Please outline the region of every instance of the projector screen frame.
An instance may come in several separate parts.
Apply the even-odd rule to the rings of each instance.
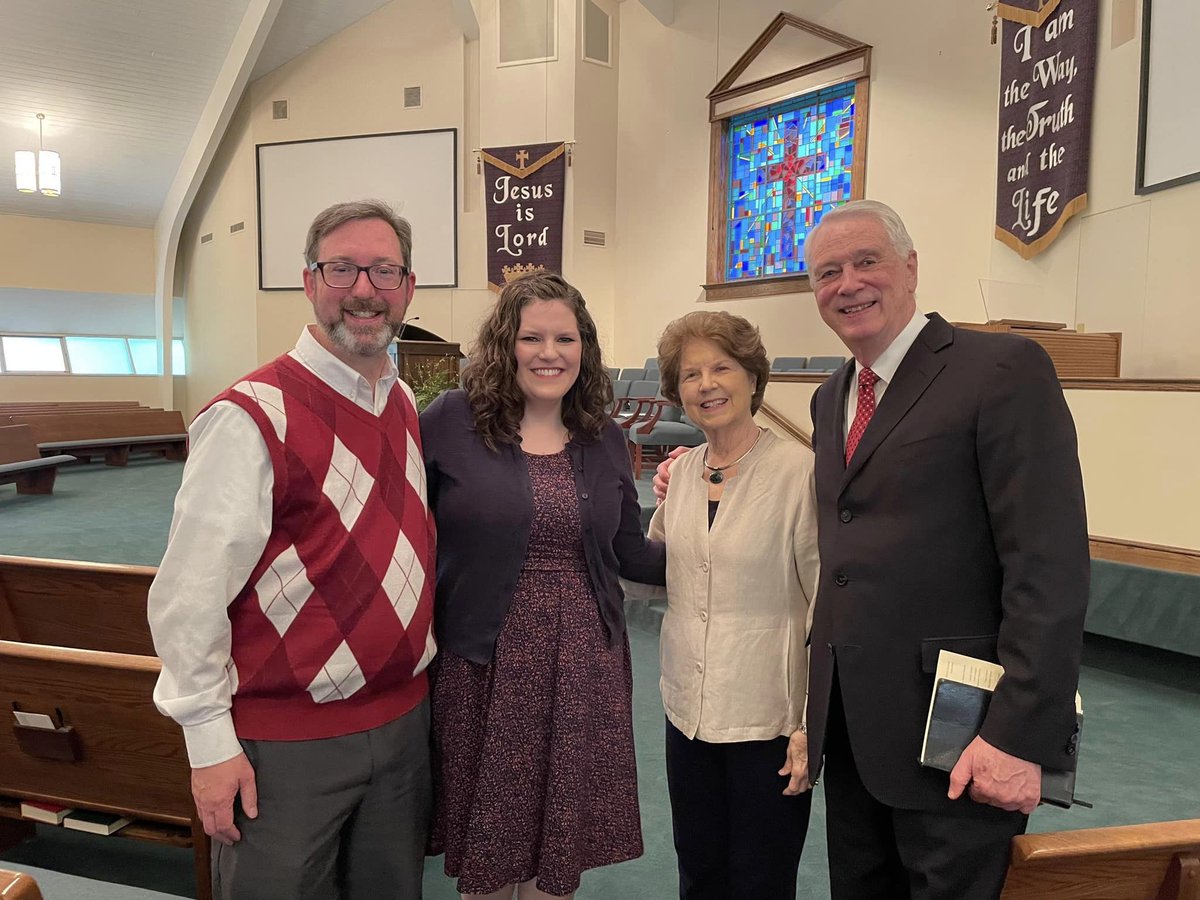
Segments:
[[[303,290],[303,283],[291,284],[267,283],[266,255],[269,251],[264,246],[264,192],[263,187],[264,149],[294,145],[359,141],[383,138],[397,138],[434,134],[447,134],[450,140],[449,160],[451,189],[449,199],[451,203],[449,222],[453,247],[450,260],[451,271],[449,280],[423,284],[418,277],[417,288],[447,289],[457,287],[459,266],[458,228],[459,198],[458,128],[451,127],[348,135],[260,143],[255,145],[255,181],[257,216],[258,260],[258,291],[290,291]],[[299,282],[303,263],[302,257],[295,268],[297,282]],[[368,193],[347,199],[355,199],[378,195],[385,192]],[[300,256],[304,247],[300,246],[293,251],[289,248],[288,252]],[[399,214],[408,218],[403,210],[396,210]],[[414,225],[414,232],[419,230],[419,223]],[[320,207],[312,213],[320,212]]]
[[[1146,149],[1150,87],[1151,42],[1152,34],[1151,25],[1153,0],[1143,0],[1139,95],[1138,130],[1135,195],[1144,195],[1200,180],[1200,169],[1161,181],[1147,184],[1146,179]]]

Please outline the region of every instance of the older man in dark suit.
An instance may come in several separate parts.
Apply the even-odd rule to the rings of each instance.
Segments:
[[[1090,569],[1083,492],[1074,427],[1051,361],[1037,344],[1015,336],[964,331],[916,310],[917,255],[900,217],[881,202],[858,201],[829,212],[807,239],[806,258],[819,312],[855,357],[818,389],[812,401],[820,537],[821,577],[812,632],[808,716],[810,777],[816,783],[823,762],[833,900],[995,898],[1002,889],[1011,837],[1022,832],[1040,796],[1041,769],[1072,769],[1077,744],[1074,705]],[[999,662],[1006,668],[979,735],[964,751],[950,777],[918,765],[938,651],[944,648]]]

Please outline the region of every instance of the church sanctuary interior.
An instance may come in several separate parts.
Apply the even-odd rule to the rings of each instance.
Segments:
[[[1200,437],[1200,55],[1200,9],[1194,0],[907,0],[154,0],[4,0],[0,16],[0,162],[16,161],[0,178],[0,701],[13,712],[37,710],[53,719],[40,735],[15,718],[0,729],[0,896],[103,900],[211,896],[209,843],[194,815],[182,732],[149,699],[158,668],[145,617],[146,591],[162,556],[186,453],[187,424],[215,394],[291,347],[313,312],[300,287],[304,230],[315,212],[334,201],[379,195],[413,220],[417,290],[395,358],[419,395],[451,385],[503,280],[548,261],[586,296],[626,419],[664,408],[655,353],[664,326],[694,309],[728,310],[757,324],[774,365],[758,424],[811,447],[810,398],[848,352],[818,313],[796,243],[824,210],[851,199],[880,199],[902,214],[920,257],[919,309],[970,328],[1026,334],[1050,352],[1078,433],[1092,563],[1080,690],[1085,714],[1075,795],[1092,806],[1039,807],[1013,848],[1005,898],[1200,898],[1200,478],[1195,461]],[[583,873],[580,900],[664,900],[679,894],[664,762],[658,652],[662,605],[628,602],[643,857]],[[796,896],[829,898],[823,787],[817,786]],[[125,815],[133,822],[108,837],[22,816],[31,801]],[[649,482],[661,450],[689,440],[654,425],[630,430],[644,523],[655,506]],[[425,898],[458,897],[438,858],[426,860]],[[511,187],[546,175],[554,190]],[[505,207],[516,207],[517,225],[496,224]]]

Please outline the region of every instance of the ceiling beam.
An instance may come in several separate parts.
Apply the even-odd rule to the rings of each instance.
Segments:
[[[284,0],[250,0],[191,138],[165,199],[154,228],[157,338],[159,342],[161,379],[160,392],[164,408],[174,408],[171,349],[172,305],[178,243],[186,217],[247,85],[254,67]]]
[[[670,26],[673,24],[675,12],[675,5],[674,0],[640,0],[641,4],[661,23],[666,26]]]
[[[477,14],[472,0],[451,0],[452,7],[454,16],[460,27],[466,40],[474,41],[479,39],[480,33]]]

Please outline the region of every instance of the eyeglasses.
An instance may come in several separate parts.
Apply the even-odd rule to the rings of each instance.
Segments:
[[[366,271],[371,284],[379,290],[394,290],[400,288],[410,271],[408,267],[395,264],[379,264],[366,267],[343,261],[311,262],[308,267],[310,271],[319,271],[326,284],[331,288],[340,289],[350,288],[354,286],[361,272]]]

